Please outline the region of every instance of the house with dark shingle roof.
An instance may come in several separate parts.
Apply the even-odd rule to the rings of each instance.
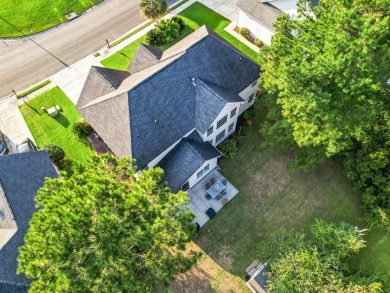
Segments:
[[[16,293],[27,292],[29,281],[23,274],[16,274],[17,266],[18,248],[24,244],[24,237],[27,231],[33,214],[36,210],[35,205],[35,196],[39,188],[43,186],[45,177],[56,178],[58,175],[46,152],[42,151],[38,151],[4,156],[0,156],[0,293]]]
[[[238,116],[254,103],[260,72],[259,65],[247,57],[207,27],[203,26],[184,39],[165,51],[149,46],[141,44],[138,48],[127,71],[121,71],[92,66],[77,104],[78,110],[105,142],[117,157],[131,156],[135,159],[139,170],[160,166],[164,169],[165,178],[173,192],[190,188],[217,166],[217,160],[222,154],[215,148],[235,130]]]
[[[292,20],[297,17],[297,0],[239,0],[235,5],[239,8],[237,24],[238,27],[245,27],[249,29],[252,36],[261,40],[267,45],[271,45],[271,38],[274,33],[273,23],[276,21],[278,16],[282,14],[288,14]],[[317,6],[320,0],[309,0],[312,7]]]

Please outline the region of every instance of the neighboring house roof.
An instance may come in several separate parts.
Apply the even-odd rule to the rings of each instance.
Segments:
[[[160,161],[159,165],[164,171],[164,176],[162,180],[163,182],[167,181],[168,185],[173,192],[177,192],[182,186],[206,161],[222,156],[221,152],[208,142],[204,142],[195,129],[189,136],[182,138],[178,144]]]
[[[137,50],[134,55],[130,65],[128,69],[131,75],[132,74],[139,72],[154,65],[155,65],[160,62],[160,59],[163,53],[161,49],[143,44],[140,44],[137,49]]]
[[[253,17],[257,21],[262,24],[270,30],[274,32],[273,24],[277,19],[280,14],[284,14],[284,12],[275,7],[269,3],[263,3],[259,0],[239,0],[236,5],[239,8],[247,14]]]
[[[282,3],[288,2],[283,0],[281,1],[276,0],[267,2],[261,2],[261,0],[238,0],[236,6],[249,15],[255,19],[255,20],[263,25],[273,32],[274,32],[273,24],[277,19],[280,14],[286,14],[277,7],[278,2]],[[309,0],[309,1],[313,8],[314,6],[318,6],[319,0]],[[290,5],[294,5],[295,0],[291,0]]]
[[[121,157],[130,155],[137,160],[137,165],[141,169],[198,125],[208,124],[201,121],[201,115],[196,115],[196,108],[200,98],[197,94],[197,86],[193,86],[192,79],[201,79],[210,90],[216,90],[215,96],[220,96],[223,91],[230,94],[225,99],[225,104],[229,103],[229,99],[238,99],[232,96],[239,93],[259,77],[260,71],[259,65],[248,58],[208,28],[203,26],[184,39],[162,53],[158,63],[153,64],[161,53],[158,49],[143,45],[137,51],[129,68],[133,73],[123,81],[116,90],[101,95],[92,93],[96,99],[83,98],[83,95],[90,96],[87,88],[94,88],[94,82],[98,79],[92,79],[86,84],[77,107],[84,117],[98,133],[117,156]],[[149,67],[140,71],[143,56],[147,56],[147,63]],[[117,119],[121,126],[115,130]],[[217,117],[206,117],[213,120]],[[89,99],[88,103],[82,102]],[[125,127],[126,122],[129,126]]]
[[[36,152],[32,152],[2,156],[0,158],[0,176],[1,188],[5,197],[6,201],[0,199],[0,217],[4,216],[5,212],[11,210],[17,229],[13,235],[0,249],[0,292],[27,292],[29,281],[23,274],[16,274],[17,264],[18,249],[24,242],[24,237],[27,231],[32,214],[36,211],[34,198],[39,188],[43,186],[45,176],[53,178],[58,176],[46,152],[42,151]]]

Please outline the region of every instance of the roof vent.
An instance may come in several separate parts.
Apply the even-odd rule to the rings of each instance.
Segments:
[[[157,120],[153,121],[156,123],[157,123]]]
[[[242,57],[240,57],[239,60],[242,61]]]
[[[196,82],[195,78],[190,79],[192,80],[193,87],[194,86],[196,86]]]

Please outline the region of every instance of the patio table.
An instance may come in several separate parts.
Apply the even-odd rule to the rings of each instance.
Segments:
[[[219,180],[217,180],[216,183],[211,186],[207,191],[207,192],[212,198],[216,198],[225,188],[225,185]]]

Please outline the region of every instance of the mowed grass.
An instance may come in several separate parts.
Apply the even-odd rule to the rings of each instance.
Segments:
[[[0,37],[17,37],[31,34],[45,30],[66,21],[65,15],[72,11],[78,14],[104,0],[57,0],[53,1],[37,0],[1,0],[0,11]]]
[[[181,32],[178,38],[173,41],[159,47],[163,50],[167,49],[183,39],[204,24],[213,30],[218,34],[253,60],[257,61],[257,53],[224,30],[224,29],[231,21],[222,16],[199,2],[196,2],[178,14],[184,21],[186,25],[184,29]],[[146,38],[143,36],[111,56],[101,61],[101,64],[108,68],[123,70],[127,70],[130,63],[137,48],[140,43],[146,43]]]
[[[353,191],[350,183],[343,174],[343,168],[339,161],[328,160],[312,171],[293,172],[286,169],[286,165],[293,155],[289,153],[279,153],[271,149],[260,149],[262,139],[259,133],[259,126],[262,121],[262,114],[259,109],[254,123],[248,128],[246,136],[241,140],[239,151],[235,158],[231,160],[224,159],[221,164],[222,172],[226,177],[239,191],[234,199],[200,230],[195,241],[212,259],[222,267],[237,276],[244,277],[246,268],[258,257],[258,247],[265,241],[269,239],[274,232],[283,229],[294,229],[306,232],[316,217],[330,221],[347,221],[361,227],[365,224],[362,218],[364,214],[361,205],[361,196]]]
[[[83,139],[78,139],[72,132],[72,126],[75,121],[81,117],[74,105],[58,86],[20,106],[20,110],[37,144],[41,148],[48,144],[55,144],[61,147],[65,152],[66,156],[65,158],[74,162],[85,162],[94,153],[91,146],[87,140]],[[44,107],[48,109],[55,105],[60,105],[62,111],[55,117],[51,117],[40,109]]]

